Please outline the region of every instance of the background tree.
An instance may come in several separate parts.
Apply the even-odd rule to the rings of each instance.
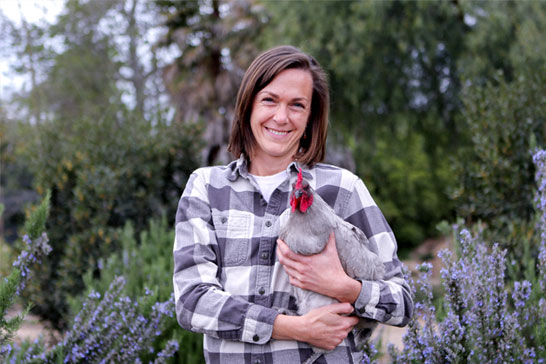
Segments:
[[[148,218],[165,214],[174,218],[177,202],[189,173],[199,166],[200,130],[198,125],[188,126],[172,122],[158,102],[139,104],[139,96],[149,97],[155,91],[146,89],[134,92],[137,87],[149,87],[155,66],[138,61],[134,53],[144,45],[135,43],[139,36],[130,33],[146,29],[137,27],[138,17],[150,17],[150,13],[137,13],[139,2],[84,2],[70,0],[54,25],[44,30],[47,39],[56,39],[56,49],[51,49],[46,63],[41,66],[45,75],[33,89],[43,89],[45,100],[39,114],[46,116],[41,123],[25,125],[15,120],[11,125],[23,125],[17,138],[24,141],[24,148],[19,157],[32,173],[34,185],[39,193],[51,188],[51,211],[47,224],[53,252],[47,262],[37,267],[38,275],[24,295],[35,303],[34,311],[47,318],[59,328],[65,327],[67,311],[67,295],[76,294],[84,288],[81,273],[89,268],[97,268],[98,259],[120,249],[116,229],[129,220],[134,221],[137,232],[144,228]],[[129,39],[128,49],[120,49],[117,43],[124,43],[111,33],[115,19],[120,26],[120,37]],[[128,76],[133,89],[127,98],[127,82],[124,75]]]
[[[449,172],[448,155],[460,145],[457,137],[460,133],[454,120],[460,109],[459,93],[460,87],[457,60],[465,49],[462,40],[468,30],[458,3],[402,2],[325,2],[318,6],[310,1],[296,2],[264,2],[272,18],[271,31],[266,34],[265,44],[292,43],[315,55],[328,72],[332,91],[332,131],[335,137],[350,147],[357,159],[357,172],[365,181],[387,216],[403,246],[416,244],[434,233],[435,220],[450,216],[450,207],[446,187],[454,184]]]
[[[163,78],[177,112],[176,121],[193,123],[200,121],[205,123],[204,139],[208,143],[203,152],[203,161],[208,165],[219,163],[224,165],[233,158],[226,151],[231,129],[231,124],[236,96],[244,71],[259,51],[254,44],[254,38],[261,32],[265,20],[260,7],[248,0],[231,2],[218,0],[180,1],[157,0],[156,3],[166,17],[167,31],[161,45],[165,46],[176,45],[180,52],[180,56],[164,69]]]

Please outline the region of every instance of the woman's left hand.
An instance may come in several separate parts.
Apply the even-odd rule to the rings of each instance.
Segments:
[[[361,283],[347,276],[340,262],[336,247],[335,235],[332,231],[325,248],[321,253],[309,256],[300,255],[291,251],[284,241],[277,239],[277,254],[280,262],[284,267],[289,277],[290,283],[294,286],[315,292],[338,299],[341,302],[346,302],[353,303],[357,299],[361,289]]]

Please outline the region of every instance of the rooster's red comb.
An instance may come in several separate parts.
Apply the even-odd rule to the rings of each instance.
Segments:
[[[296,189],[298,189],[302,188],[302,181],[303,179],[302,170],[300,166],[298,176],[296,184]]]

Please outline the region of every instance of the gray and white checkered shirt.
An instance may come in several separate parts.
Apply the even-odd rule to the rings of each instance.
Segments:
[[[246,161],[242,157],[226,166],[200,168],[192,174],[181,197],[176,217],[176,233],[174,245],[174,286],[177,320],[184,329],[204,333],[204,353],[207,363],[291,364],[304,362],[312,353],[311,346],[302,342],[271,339],[274,320],[279,313],[296,314],[297,310],[286,273],[278,261],[275,251],[281,216],[289,207],[290,181],[295,178],[300,164],[293,162],[287,169],[289,176],[272,194],[268,203],[264,200],[254,179],[248,172]],[[317,164],[311,170],[302,165],[304,176],[315,190],[334,209],[337,214],[363,231],[370,241],[370,249],[378,254],[384,263],[387,271],[385,281],[363,281],[361,293],[354,305],[357,315],[392,325],[403,326],[409,321],[413,307],[408,286],[401,273],[401,264],[396,255],[396,242],[392,231],[361,180],[349,171],[325,164]],[[320,357],[315,363],[357,363],[362,355],[356,350],[352,333],[336,349]]]

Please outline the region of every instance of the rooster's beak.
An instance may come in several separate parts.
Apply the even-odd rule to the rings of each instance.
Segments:
[[[295,196],[298,200],[302,195],[302,191],[298,189],[299,190],[295,190],[294,193]]]

